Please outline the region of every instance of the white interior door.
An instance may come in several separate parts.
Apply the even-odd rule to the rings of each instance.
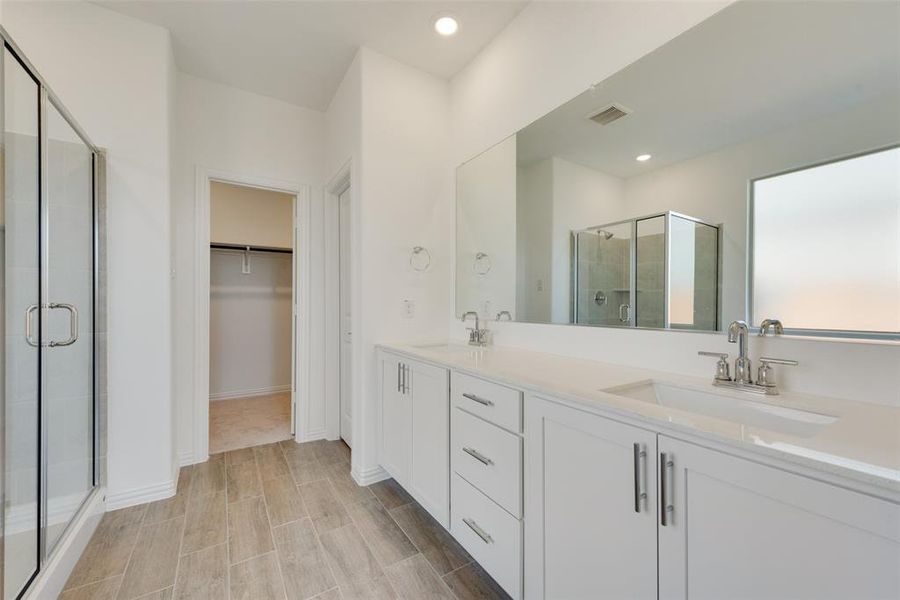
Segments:
[[[349,188],[339,195],[339,226],[340,316],[340,436],[352,448],[352,381],[351,372],[352,366],[351,289],[350,218],[350,192]]]

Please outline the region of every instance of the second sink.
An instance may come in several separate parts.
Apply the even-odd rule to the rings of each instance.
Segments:
[[[838,417],[753,400],[740,398],[730,394],[723,394],[652,380],[642,382],[601,390],[608,393],[702,415],[714,417],[749,426],[765,429],[799,437],[809,437],[816,434],[824,427],[837,421]]]

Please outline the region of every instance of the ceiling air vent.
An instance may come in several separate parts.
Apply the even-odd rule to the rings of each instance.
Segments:
[[[625,116],[631,112],[630,110],[620,105],[613,104],[590,115],[588,118],[598,124],[605,126]]]

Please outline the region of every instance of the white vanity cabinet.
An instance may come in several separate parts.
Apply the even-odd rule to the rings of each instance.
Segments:
[[[449,489],[450,470],[449,447],[449,380],[448,370],[386,352],[379,352],[381,378],[381,465],[401,485],[443,526],[448,527],[450,498]]]
[[[525,482],[525,599],[591,600],[625,598],[636,600],[657,598],[657,530],[656,433],[535,397],[527,397],[525,413],[526,465]]]
[[[664,599],[779,598],[804,599],[900,599],[900,505],[776,468],[659,435],[659,453],[672,465],[668,467],[666,497],[672,508],[667,524],[659,527],[659,597]]]
[[[753,460],[748,460],[537,397],[527,397],[525,405],[525,597],[529,600],[546,599],[591,600],[609,598],[644,598],[708,600],[727,598],[766,599],[900,599],[900,505]]]
[[[839,476],[827,467],[800,467],[795,460],[785,460],[746,443],[737,447],[655,420],[619,413],[596,398],[589,402],[554,397],[550,391],[524,392],[508,374],[499,382],[471,368],[410,359],[406,353],[380,349],[381,420],[381,464],[415,499],[423,505],[515,600],[605,600],[834,599],[875,600],[900,598],[900,500],[889,488]]]

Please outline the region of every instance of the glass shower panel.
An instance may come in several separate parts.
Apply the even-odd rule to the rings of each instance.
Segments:
[[[628,222],[575,232],[575,252],[574,323],[581,324],[628,327],[631,323],[632,292],[631,277],[631,251],[632,225]]]
[[[672,214],[670,219],[668,248],[669,256],[669,296],[668,309],[669,327],[681,329],[715,330],[717,323],[718,289],[718,228]]]
[[[6,375],[2,385],[5,402],[4,426],[5,430],[4,474],[5,478],[4,529],[4,599],[15,598],[37,571],[39,562],[39,365],[38,333],[40,328],[39,300],[40,288],[39,255],[39,118],[38,114],[39,86],[7,48],[3,56],[4,121],[3,144],[3,202],[0,210],[3,281],[3,357]]]
[[[44,273],[46,278],[43,294],[45,305],[44,350],[42,369],[44,391],[43,399],[46,499],[46,550],[49,554],[93,487],[93,238],[93,152],[49,101],[47,105],[47,153]]]
[[[636,304],[635,319],[637,327],[665,328],[666,240],[666,219],[664,215],[638,220],[636,224]]]

